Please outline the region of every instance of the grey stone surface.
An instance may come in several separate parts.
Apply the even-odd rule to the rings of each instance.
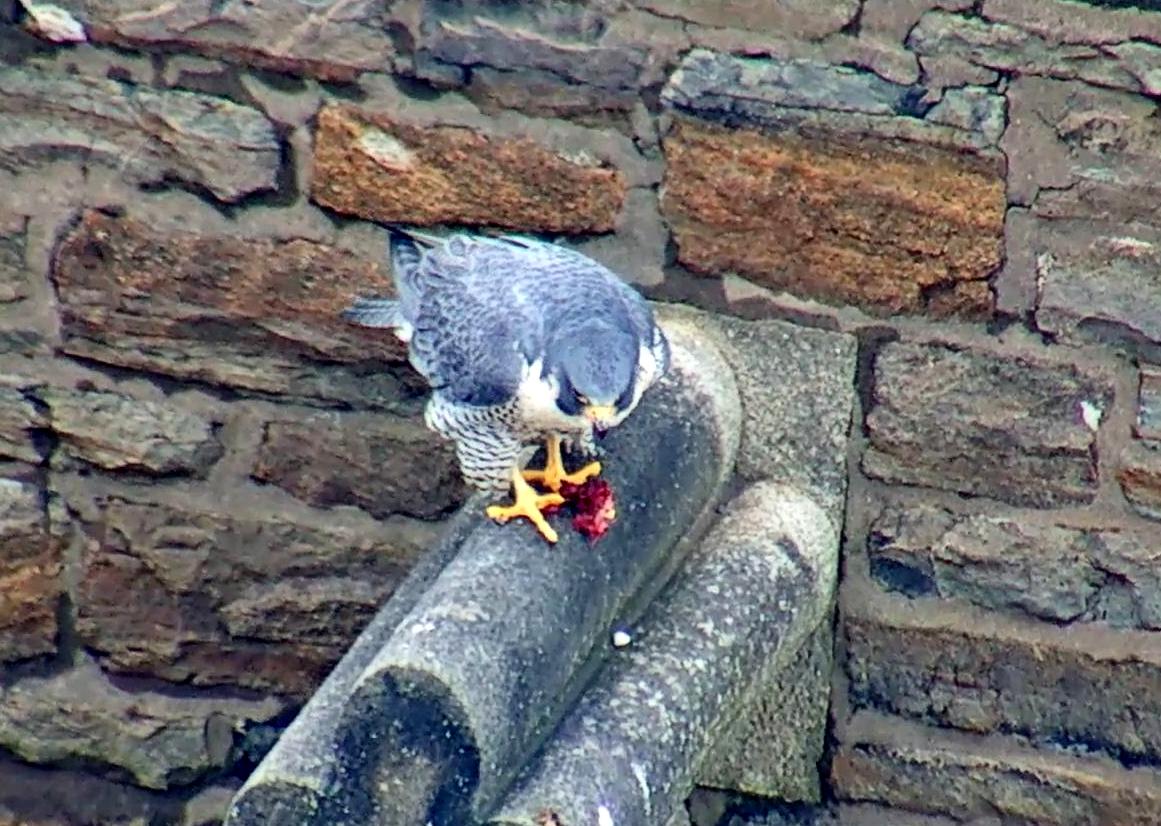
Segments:
[[[123,690],[110,683],[95,666],[83,662],[77,667],[50,677],[31,677],[0,689],[0,744],[26,761],[37,763],[89,761],[127,771],[140,786],[159,789],[188,784],[201,776],[228,768],[236,757],[234,750],[236,731],[244,725],[268,721],[284,709],[277,699],[183,698]]]
[[[33,390],[34,396],[48,409],[49,425],[59,442],[63,455],[110,470],[122,470],[164,475],[202,473],[221,456],[223,449],[211,421],[173,405],[134,398],[118,393],[44,386]]]
[[[1077,79],[1096,85],[1140,91],[1152,84],[1153,73],[1161,68],[1161,47],[1145,43],[1136,44],[1130,53],[1121,54],[1097,41],[1066,42],[1016,26],[975,17],[934,10],[925,14],[908,36],[907,46],[921,56],[956,56],[989,68],[1066,79]]]
[[[684,28],[692,47],[741,56],[771,56],[781,60],[805,60],[869,71],[889,82],[909,86],[919,81],[920,69],[917,57],[904,48],[901,41],[891,41],[874,34],[862,37],[843,32],[832,33],[819,40],[798,40],[781,29],[750,30],[712,27],[696,24],[686,24]]]
[[[1148,98],[1112,89],[1101,89],[1082,83],[1027,76],[1015,78],[1007,92],[1010,125],[1000,143],[1009,161],[1008,182],[1009,202],[1032,206],[1037,215],[1052,218],[1161,224],[1161,128],[1158,124],[1156,103]]]
[[[458,21],[438,15],[431,18],[420,47],[432,59],[458,66],[483,66],[501,70],[531,69],[549,72],[572,82],[610,90],[637,88],[649,63],[649,53],[643,46],[634,44],[598,42],[590,36],[578,43],[576,37],[565,41],[522,27],[511,27],[501,21],[480,16]],[[577,14],[586,14],[579,5]]]
[[[51,456],[55,469],[67,469],[77,461],[107,469],[166,475],[204,472],[224,451],[211,421],[173,405],[134,398],[120,393],[44,385],[33,375],[0,374],[0,456],[38,464],[47,457],[50,437],[58,448]]]
[[[135,785],[98,776],[91,766],[68,768],[33,765],[5,755],[0,761],[0,821],[15,825],[35,824],[35,826],[80,823],[141,825],[151,823],[182,824],[184,802],[181,795],[141,788]]]
[[[747,483],[770,478],[810,491],[836,524],[841,523],[847,476],[846,455],[855,391],[857,343],[852,335],[809,328],[773,320],[746,321],[731,317],[709,314],[675,304],[659,308],[662,318],[684,319],[697,326],[720,350],[733,372],[742,402],[743,424],[737,467],[738,477]]]
[[[1114,627],[1152,630],[1161,627],[1161,579],[1154,567],[1155,543],[1150,532],[1137,529],[1086,529],[1035,521],[1022,511],[1007,515],[962,514],[930,504],[908,505],[892,502],[885,506],[870,527],[867,543],[871,574],[884,588],[913,596],[933,596],[958,599],[990,609],[1021,614],[1055,623],[1100,621]]]
[[[709,826],[856,826],[855,822],[842,819],[836,806],[792,806],[774,802],[765,805],[756,801],[748,805],[746,813],[729,812],[722,821]],[[912,822],[907,813],[899,812],[894,816],[901,819],[880,822],[877,826],[919,826],[918,822]],[[871,826],[860,821],[857,826]]]
[[[11,478],[0,478],[0,673],[5,670],[3,664],[55,653],[60,643],[60,601],[64,588],[61,579],[63,551],[67,526],[59,501],[48,498],[42,485]]]
[[[1005,211],[1004,224],[1004,261],[993,282],[996,299],[996,309],[1001,313],[1022,317],[1035,308],[1038,292],[1036,255],[1034,244],[1041,222],[1025,207],[1011,206]]]
[[[27,377],[7,374],[0,376],[0,457],[38,464],[42,462],[49,452],[44,437],[48,431],[49,419],[48,412],[29,390]]]
[[[998,81],[999,75],[996,71],[976,65],[965,59],[951,55],[932,55],[918,59],[929,94],[938,96],[945,88],[959,88],[972,85],[979,86],[992,86]]]
[[[134,183],[160,183],[172,177],[205,190],[221,201],[234,202],[249,194],[275,189],[281,153],[272,125],[258,111],[221,98],[177,90],[160,91],[113,81],[61,76],[35,70],[8,66],[0,68],[0,170],[32,169],[46,161],[66,159],[112,168],[125,180]]]
[[[820,802],[822,791],[820,768],[822,764],[834,662],[832,625],[829,617],[825,617],[789,661],[774,660],[757,679],[737,716],[702,762],[695,779],[698,785],[786,801]]]
[[[349,684],[333,687],[346,695],[336,738],[338,767],[316,820],[321,823],[412,822],[462,823],[496,801],[529,752],[548,730],[583,682],[594,647],[605,640],[617,618],[638,611],[634,597],[662,584],[685,554],[672,550],[685,536],[698,533],[733,466],[742,414],[728,366],[691,324],[665,323],[673,346],[673,369],[629,420],[607,436],[606,474],[618,495],[618,520],[609,533],[593,546],[565,528],[558,544],[549,548],[523,521],[500,527],[472,511],[473,524],[460,549],[384,640],[378,640],[373,658]],[[260,783],[249,787],[253,808],[236,807],[232,823],[264,822],[262,814],[289,792],[295,800],[319,800],[297,780],[288,791]],[[310,813],[310,803],[297,802],[293,811]]]
[[[728,716],[768,661],[790,659],[829,609],[837,572],[838,532],[823,510],[796,489],[768,482],[755,484],[736,499],[673,584],[651,608],[639,626],[639,641],[618,652],[565,718],[489,822],[534,826],[545,811],[555,813],[561,823],[597,823],[601,807],[621,826],[665,825],[681,808],[694,780],[695,765],[727,724]]]
[[[331,411],[289,411],[266,423],[251,474],[257,480],[273,484],[318,507],[357,506],[381,519],[397,513],[429,519],[442,516],[463,502],[466,493],[455,458],[454,445],[425,426],[420,416],[411,417]]]
[[[439,525],[394,519],[379,523],[350,509],[319,513],[285,499],[273,499],[251,485],[222,486],[118,484],[94,475],[53,473],[52,488],[67,502],[82,540],[73,595],[76,637],[108,672],[146,676],[192,686],[229,686],[303,700],[317,687],[437,533]]]
[[[1161,43],[1161,15],[1157,14],[1157,5],[1146,0],[1135,2],[1103,2],[1095,0],[985,0],[982,10],[987,19],[1017,26],[1038,36],[1057,43],[1082,43],[1107,44],[1133,40]]]
[[[1029,248],[1035,259],[1039,293],[1036,311],[1037,325],[1069,344],[1099,343],[1117,346],[1151,361],[1161,361],[1161,242],[1161,230],[1140,225],[1102,224],[1076,220],[1051,222],[1039,220]]]
[[[866,474],[889,481],[928,486],[997,498],[1013,503],[1043,507],[1091,501],[1097,492],[1097,474],[1092,450],[1096,437],[1085,418],[1101,417],[1112,401],[1111,381],[1068,364],[1053,364],[974,351],[892,342],[879,351],[874,364],[872,403],[865,419],[870,443],[862,462]]]
[[[886,37],[902,43],[924,13],[934,8],[956,11],[969,10],[973,5],[973,0],[863,0],[860,21],[860,31]]]
[[[0,208],[0,303],[16,302],[29,294],[29,275],[25,263],[25,239],[27,224],[27,217]]]
[[[980,86],[966,86],[961,88],[946,90],[937,104],[926,113],[925,118],[930,122],[956,128],[968,133],[980,135],[993,144],[999,141],[1006,127],[1006,99],[991,89]]]
[[[1124,494],[1132,507],[1142,516],[1156,520],[1161,520],[1161,451],[1147,447],[1148,442],[1134,442],[1126,447],[1120,455],[1117,476]]]
[[[896,115],[908,107],[908,99],[922,90],[889,82],[870,73],[814,61],[744,58],[697,49],[689,54],[672,77],[664,93],[665,99],[674,105],[693,111],[723,109],[727,103],[734,105],[735,114],[746,114],[747,104],[767,107],[808,108],[882,116]]]
[[[934,108],[923,102],[928,91],[924,86],[893,83],[867,71],[810,59],[750,58],[695,49],[687,55],[664,87],[661,100],[676,110],[733,125],[760,125],[774,129],[823,129],[839,133],[868,134],[981,150],[995,147],[1003,128],[1003,96],[985,87],[968,87],[948,93],[946,102]]]
[[[1138,407],[1135,430],[1136,434],[1139,438],[1157,441],[1161,441],[1161,367],[1153,366],[1145,366],[1142,372],[1139,390]]]
[[[476,525],[479,516],[469,506],[450,520],[441,538],[416,564],[388,601],[363,631],[249,778],[230,804],[226,820],[228,826],[243,824],[268,824],[273,812],[293,824],[345,822],[342,815],[331,821],[318,821],[325,802],[335,789],[355,781],[345,775],[337,758],[339,722],[353,686],[379,650],[458,551],[464,539]]]
[[[784,0],[774,3],[745,0],[636,0],[636,4],[658,15],[713,27],[746,29],[763,32],[777,32],[788,37],[815,40],[840,30],[858,14],[860,4],[855,0],[836,0],[820,5],[809,0]]]
[[[315,75],[330,80],[353,80],[361,71],[384,71],[390,68],[394,49],[386,28],[391,3],[384,0],[312,0],[308,2],[286,2],[282,0],[201,0],[161,5],[145,0],[62,0],[57,4],[73,12],[86,27],[92,40],[130,46],[172,44],[233,61],[278,70]]]

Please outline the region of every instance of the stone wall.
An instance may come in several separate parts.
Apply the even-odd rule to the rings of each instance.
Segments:
[[[538,0],[523,4],[469,0],[260,0],[158,4],[132,0],[65,0],[55,8],[0,1],[0,823],[216,823],[233,791],[464,496],[448,449],[422,428],[423,388],[392,338],[346,327],[334,315],[354,295],[387,283],[381,223],[485,225],[554,236],[617,268],[651,296],[746,318],[776,317],[859,336],[859,421],[854,421],[825,810],[851,823],[1161,824],[1161,539],[1161,12],[1154,3],[1053,0]],[[750,800],[725,811],[724,822],[781,823]],[[750,464],[778,452],[752,445]]]

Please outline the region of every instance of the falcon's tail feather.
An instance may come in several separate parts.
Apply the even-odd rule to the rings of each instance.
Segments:
[[[386,328],[397,328],[403,326],[405,322],[400,311],[400,304],[396,299],[378,298],[359,298],[349,307],[341,312],[342,318],[365,327]]]
[[[401,306],[399,313],[404,318],[414,317],[423,289],[421,280],[424,276],[423,258],[432,247],[438,243],[441,239],[392,226],[387,228],[389,233],[389,256],[393,280]]]

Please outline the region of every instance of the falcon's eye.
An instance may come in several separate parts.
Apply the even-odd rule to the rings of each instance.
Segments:
[[[577,404],[582,407],[588,404],[588,400],[586,396],[579,392],[574,390],[574,394]]]

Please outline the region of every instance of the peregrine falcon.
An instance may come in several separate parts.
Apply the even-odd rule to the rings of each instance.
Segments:
[[[596,452],[594,436],[621,423],[635,409],[645,391],[667,371],[670,347],[644,298],[604,266],[573,250],[527,237],[456,234],[444,239],[391,229],[390,256],[397,298],[361,298],[341,315],[362,326],[391,328],[408,346],[410,363],[426,378],[433,391],[424,413],[427,426],[454,442],[463,478],[474,488],[497,493],[513,486],[514,503],[487,507],[487,516],[501,523],[517,517],[528,518],[550,543],[558,539],[541,510],[563,503],[562,484],[579,484],[601,472],[597,460],[570,474],[565,470],[560,449],[574,445],[591,458]],[[544,470],[524,470],[524,465],[543,441],[547,457]],[[531,484],[540,483],[551,492],[540,495]]]

